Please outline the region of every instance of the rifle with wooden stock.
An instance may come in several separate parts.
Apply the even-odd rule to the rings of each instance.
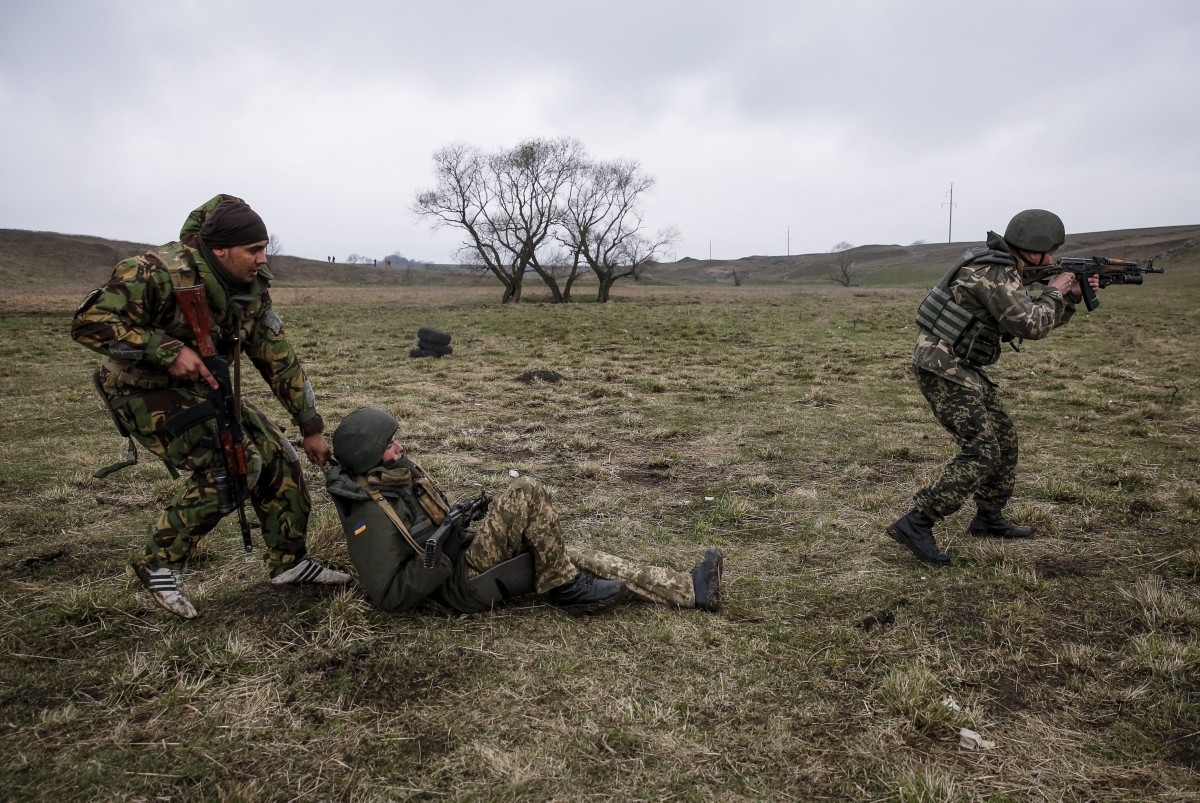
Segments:
[[[239,403],[230,378],[229,363],[217,353],[211,334],[212,320],[203,284],[174,289],[174,295],[196,341],[199,354],[205,366],[217,382],[217,388],[205,385],[206,396],[214,409],[217,434],[223,460],[214,462],[212,473],[218,497],[219,511],[222,515],[237,510],[244,549],[247,553],[253,551],[250,529],[245,510],[248,494],[247,467],[244,432],[241,423]]]
[[[1089,258],[1057,258],[1053,265],[1042,268],[1032,268],[1025,271],[1025,275],[1033,282],[1043,282],[1055,275],[1066,272],[1074,274],[1081,288],[1086,307],[1089,312],[1094,310],[1100,306],[1100,302],[1088,280],[1090,276],[1098,276],[1100,280],[1099,287],[1104,288],[1114,284],[1142,284],[1146,273],[1165,273],[1164,268],[1155,268],[1151,259],[1143,266],[1138,262],[1118,260],[1106,257],[1093,256]]]

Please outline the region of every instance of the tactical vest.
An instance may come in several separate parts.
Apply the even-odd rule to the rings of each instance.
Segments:
[[[995,363],[1000,358],[1003,333],[991,322],[983,320],[956,302],[949,288],[963,267],[977,263],[1016,266],[1016,260],[1007,253],[980,246],[966,252],[930,292],[918,308],[916,319],[918,326],[950,345],[952,352],[960,359],[973,366],[982,367]]]

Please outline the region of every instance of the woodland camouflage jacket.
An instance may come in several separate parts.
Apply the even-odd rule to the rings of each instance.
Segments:
[[[205,216],[224,196],[218,196],[191,213],[181,232],[181,240],[119,263],[107,283],[90,294],[75,313],[71,334],[77,342],[104,355],[104,389],[110,399],[144,390],[173,386],[194,388],[196,383],[172,378],[166,371],[185,345],[198,351],[197,343],[174,297],[174,288],[203,284],[214,324],[213,341],[221,355],[232,360],[235,334],[241,338],[243,350],[304,435],[322,432],[323,427],[309,380],[272,304],[268,290],[271,274],[265,265],[247,288],[228,288],[201,256],[195,237]]]
[[[1011,338],[1035,340],[1046,337],[1052,329],[1066,323],[1074,313],[1074,304],[1053,287],[1046,287],[1035,299],[1022,282],[1019,261],[1014,255],[1015,264],[978,263],[964,265],[950,285],[950,291],[955,301],[973,315]],[[914,366],[970,388],[982,390],[986,384],[996,385],[981,367],[966,363],[954,354],[950,345],[919,326],[913,358]],[[1008,249],[1002,238],[994,232],[988,232],[987,246],[995,251],[1007,253]]]

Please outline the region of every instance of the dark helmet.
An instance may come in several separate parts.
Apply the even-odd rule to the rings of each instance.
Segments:
[[[332,438],[335,458],[342,467],[354,474],[364,475],[380,464],[383,453],[399,427],[398,421],[382,408],[365,407],[354,411],[345,417],[335,431]]]
[[[1004,234],[1004,240],[1011,246],[1017,249],[1036,253],[1053,252],[1065,242],[1065,228],[1061,219],[1054,213],[1039,209],[1031,209],[1020,212],[1011,219]]]

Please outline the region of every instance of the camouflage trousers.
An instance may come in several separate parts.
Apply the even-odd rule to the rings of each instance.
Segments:
[[[149,540],[134,564],[152,563],[180,569],[194,551],[200,540],[220,522],[219,500],[212,472],[223,460],[212,418],[196,421],[191,413],[205,399],[186,389],[165,388],[116,397],[115,415],[128,432],[142,445],[179,472],[190,472],[157,520]],[[279,428],[251,404],[243,403],[243,423],[248,471],[249,500],[259,519],[265,550],[263,557],[273,575],[283,572],[306,554],[305,543],[311,500],[296,453]]]
[[[695,607],[694,585],[690,573],[652,566],[646,566],[593,550],[565,547],[558,516],[544,487],[534,479],[520,478],[492,503],[483,519],[471,529],[475,536],[464,556],[474,573],[481,573],[525,551],[534,555],[535,591],[543,594],[571,580],[580,570],[605,579],[622,579],[634,594],[650,601],[689,608]]]
[[[915,508],[937,520],[954,513],[972,496],[980,510],[1003,510],[1013,494],[1018,460],[1018,440],[1013,421],[1002,406],[996,389],[990,385],[981,390],[971,389],[920,369],[914,369],[919,386],[939,422],[954,436],[960,451],[943,469],[937,480],[917,492],[914,497]]]

